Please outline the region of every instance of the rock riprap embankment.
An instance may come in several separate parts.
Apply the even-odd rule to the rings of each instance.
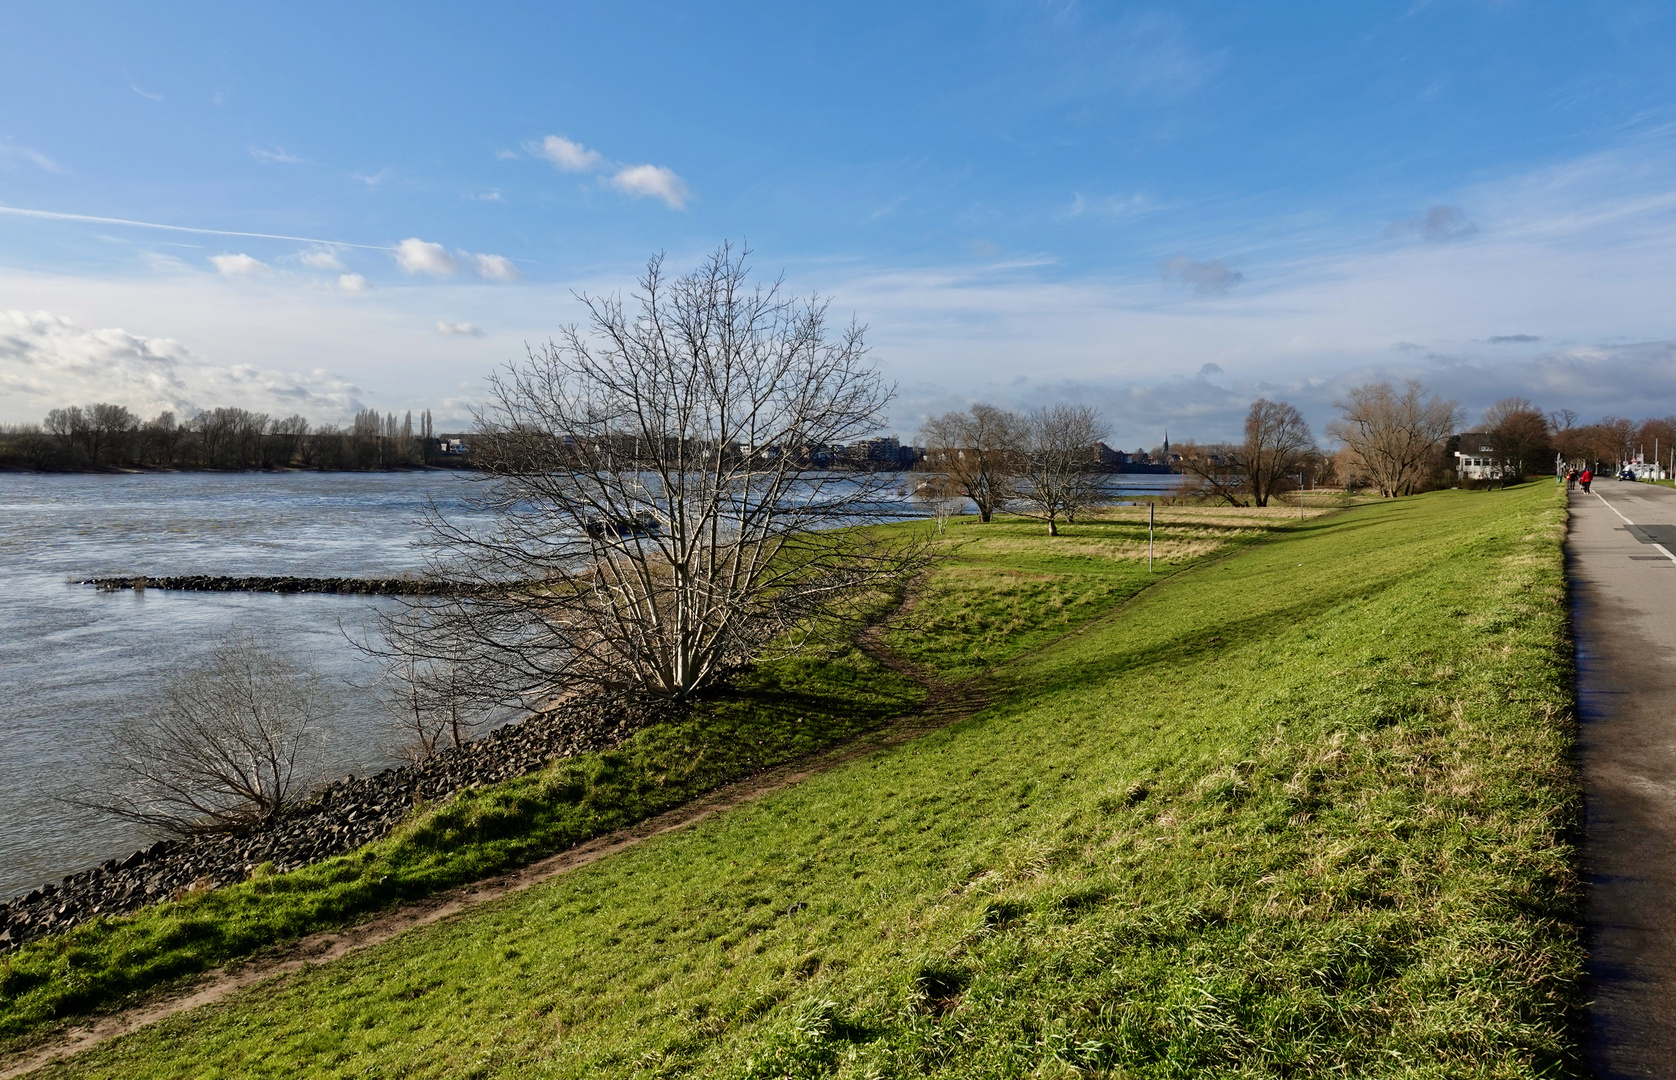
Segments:
[[[424,595],[457,594],[467,591],[471,587],[458,583],[431,581],[414,578],[385,578],[187,575],[157,577],[143,576],[101,577],[81,580],[74,583],[95,586],[102,590],[149,589],[214,592],[314,593],[356,595]]]
[[[673,707],[608,698],[585,698],[496,729],[481,738],[413,764],[393,768],[365,778],[346,777],[322,788],[313,799],[260,826],[244,831],[160,841],[121,860],[113,859],[0,905],[0,952],[99,916],[124,913],[192,891],[213,888],[245,880],[257,866],[270,862],[276,871],[289,871],[350,850],[384,836],[420,802],[435,802],[465,788],[498,782],[536,771],[554,759],[614,747],[640,728],[671,716]]]

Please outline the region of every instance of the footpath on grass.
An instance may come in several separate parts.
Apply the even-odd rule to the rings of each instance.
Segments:
[[[1056,548],[1011,527],[956,534],[965,553],[927,587],[950,609],[885,638],[945,676],[989,663],[988,707],[972,717],[388,942],[118,1039],[48,1069],[51,1075],[769,1076],[1491,1076],[1579,1075],[1580,971],[1575,831],[1579,815],[1562,555],[1564,498],[1549,484],[1492,492],[1446,492],[1372,505],[1314,521],[1229,557],[1209,559],[1132,598],[1077,609],[1079,567],[1095,592],[1109,566],[1092,538]]]

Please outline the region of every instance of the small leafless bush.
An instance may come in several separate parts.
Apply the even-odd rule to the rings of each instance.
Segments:
[[[238,637],[219,647],[203,666],[172,679],[158,704],[141,719],[119,725],[107,749],[90,766],[91,782],[68,800],[177,835],[236,829],[270,819],[305,795],[320,766],[326,726],[317,680],[310,673],[248,637]]]
[[[403,751],[412,760],[425,760],[443,749],[460,747],[470,740],[487,720],[490,708],[472,692],[483,680],[472,674],[461,660],[447,657],[423,657],[409,653],[390,657],[378,692],[394,729],[403,740]]]

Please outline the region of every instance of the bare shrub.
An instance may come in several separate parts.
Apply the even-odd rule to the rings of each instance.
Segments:
[[[958,485],[944,473],[930,473],[924,475],[914,488],[913,497],[931,511],[939,536],[944,532],[948,518],[959,512],[966,500]]]
[[[403,742],[402,750],[412,760],[425,760],[445,748],[459,748],[469,741],[488,719],[492,706],[483,702],[477,692],[483,680],[458,659],[445,656],[422,657],[398,654],[389,657],[378,691],[390,723]]]
[[[316,678],[247,636],[236,638],[216,649],[204,666],[172,679],[161,700],[144,718],[119,725],[107,750],[92,765],[97,781],[71,796],[70,801],[135,821],[151,828],[181,835],[241,828],[270,819],[303,797],[317,776],[327,727]]]

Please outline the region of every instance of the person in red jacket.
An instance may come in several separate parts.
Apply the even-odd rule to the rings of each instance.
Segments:
[[[1585,494],[1590,491],[1590,484],[1592,480],[1592,471],[1586,467],[1579,477],[1579,481]]]

